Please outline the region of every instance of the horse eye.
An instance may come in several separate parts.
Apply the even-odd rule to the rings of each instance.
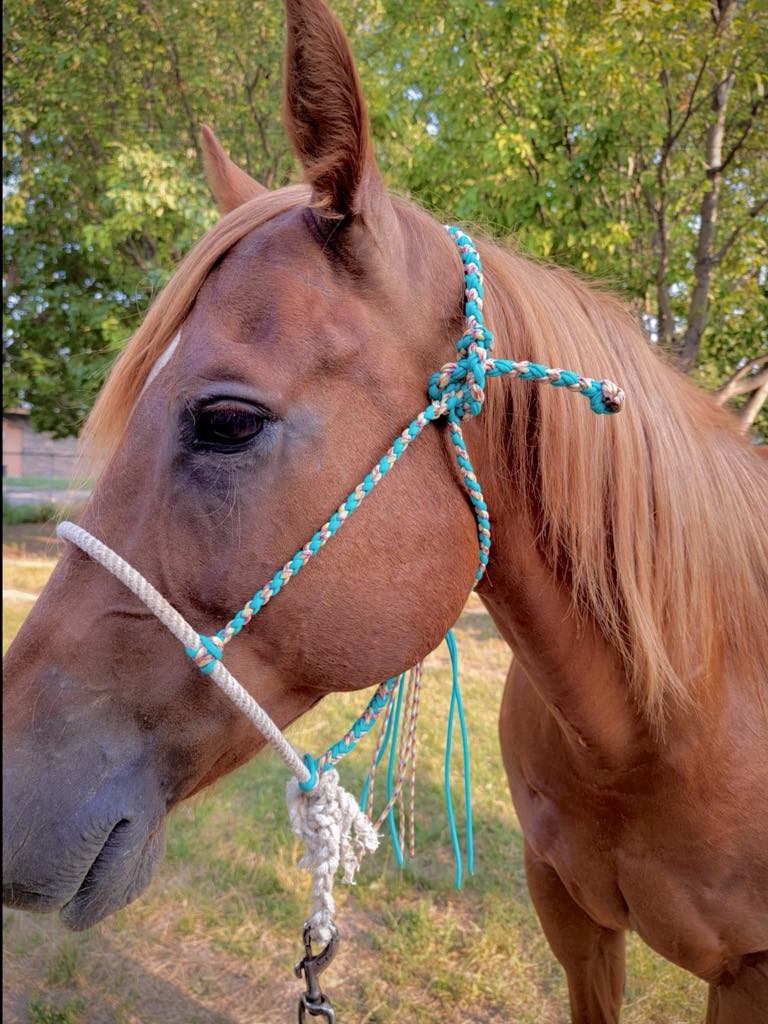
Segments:
[[[247,403],[230,400],[220,400],[205,406],[197,411],[194,422],[195,435],[194,440],[197,445],[220,450],[243,448],[261,432],[266,418],[264,412]]]

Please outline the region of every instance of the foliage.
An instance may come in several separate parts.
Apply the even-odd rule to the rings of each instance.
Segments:
[[[30,1024],[78,1024],[82,1019],[83,1000],[70,1000],[61,1005],[52,1004],[38,995],[29,1000],[27,1008],[27,1014]]]
[[[520,4],[425,0],[338,0],[334,5],[351,33],[369,106],[378,156],[390,185],[411,192],[428,207],[464,221],[480,223],[535,256],[557,260],[606,281],[632,303],[654,341],[679,357],[704,385],[715,388],[768,348],[768,255],[765,199],[768,168],[763,41],[768,30],[766,6],[743,0],[538,0]],[[112,358],[177,260],[214,216],[202,180],[197,126],[210,121],[236,160],[269,186],[287,181],[294,167],[279,125],[282,6],[274,0],[168,0],[164,3],[74,0],[10,0],[6,8],[4,170],[6,193],[6,402],[29,401],[35,425],[63,434],[76,430]],[[715,91],[728,81],[720,164],[711,163]],[[712,182],[718,184],[712,239],[701,249]],[[703,280],[708,303],[701,331],[692,317],[697,284]]]
[[[279,129],[280,18],[275,4],[263,5],[258,17],[244,0],[209,3],[187,0],[159,13],[150,2],[37,0],[32,3],[14,1],[5,8],[5,92],[7,115],[4,127],[5,245],[5,404],[29,401],[34,425],[60,436],[76,433],[102,381],[104,372],[181,255],[215,218],[201,174],[198,124],[212,119],[243,165],[269,184],[284,179],[288,156]]]
[[[49,503],[12,503],[3,497],[2,520],[4,524],[41,523],[46,522],[53,518],[57,513],[56,507]]]
[[[394,181],[440,211],[485,225],[532,255],[567,264],[620,290],[642,319],[652,340],[690,367],[705,386],[718,387],[748,360],[768,351],[768,133],[766,129],[764,41],[768,25],[768,9],[754,4],[684,0],[660,3],[581,0],[543,0],[535,4],[488,4],[480,18],[474,3],[390,3],[377,36],[393,71],[383,93],[401,97],[398,105],[381,103],[378,124],[382,155]],[[730,74],[734,75],[725,118],[714,235],[709,252],[700,251],[703,204],[717,166],[706,162],[714,122],[713,91]],[[684,348],[696,284],[708,269],[708,320],[689,357]],[[362,62],[370,75],[371,59]]]

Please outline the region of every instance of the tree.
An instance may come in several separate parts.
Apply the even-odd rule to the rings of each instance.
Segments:
[[[442,214],[486,226],[535,256],[550,258],[607,281],[630,301],[655,343],[714,391],[735,378],[730,394],[758,434],[768,438],[768,417],[751,369],[768,351],[768,141],[763,64],[768,10],[746,0],[538,0],[521,3],[420,0],[338,0],[335,5],[352,36],[370,109],[377,154],[389,182]],[[6,402],[29,401],[36,424],[63,433],[76,431],[110,360],[180,255],[214,217],[200,169],[198,125],[211,121],[236,160],[267,185],[281,185],[294,171],[279,121],[282,9],[274,0],[141,0],[137,5],[121,0],[8,0],[5,41],[6,328],[4,349]]]
[[[406,87],[386,129],[401,141],[393,167],[395,179],[427,203],[511,235],[534,256],[546,256],[602,278],[623,291],[642,318],[651,340],[708,387],[716,387],[768,348],[768,135],[765,116],[764,41],[768,27],[768,8],[735,0],[678,0],[674,3],[544,0],[534,5],[489,4],[479,17],[476,5],[427,3],[389,4],[379,40],[392,54],[383,64],[397,67],[397,80]],[[396,126],[410,120],[408,136]],[[759,421],[766,437],[768,416]]]
[[[106,369],[181,256],[216,216],[203,181],[199,144],[199,122],[212,120],[240,163],[266,184],[282,183],[292,164],[279,124],[279,67],[281,48],[281,11],[265,3],[257,18],[245,0],[185,1],[156,7],[148,0],[136,4],[118,0],[37,0],[30,4],[14,0],[5,9],[4,238],[4,403],[28,402],[35,425],[61,436],[77,432],[103,380]]]

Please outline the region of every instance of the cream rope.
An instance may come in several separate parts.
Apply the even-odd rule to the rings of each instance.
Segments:
[[[304,840],[306,850],[300,864],[312,874],[312,912],[308,921],[312,941],[325,944],[330,940],[335,909],[332,891],[335,874],[341,864],[344,882],[352,883],[363,855],[378,847],[378,833],[353,796],[340,787],[338,773],[334,769],[321,774],[313,788],[304,790],[298,783],[308,783],[312,776],[300,754],[287,739],[273,720],[220,661],[216,661],[207,674],[275,749],[294,777],[288,783],[287,800],[292,831]],[[144,576],[119,555],[84,529],[70,522],[62,522],[57,528],[57,534],[83,551],[125,585],[185,647],[197,646],[200,635]]]
[[[169,602],[163,597],[145,577],[115,552],[81,527],[69,522],[63,522],[57,528],[57,534],[81,549],[129,588],[169,631],[186,647],[199,644],[199,634]],[[292,774],[302,782],[308,781],[310,774],[300,754],[286,738],[271,718],[232,675],[222,662],[217,661],[209,674],[224,693],[248,718],[275,749]]]

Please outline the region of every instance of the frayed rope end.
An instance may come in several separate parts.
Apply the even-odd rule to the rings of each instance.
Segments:
[[[330,941],[335,908],[333,885],[338,868],[342,868],[342,882],[354,884],[355,875],[365,854],[375,852],[379,843],[379,837],[374,827],[353,796],[340,786],[338,774],[333,768],[320,775],[316,787],[307,791],[301,790],[295,777],[287,783],[286,796],[292,832],[304,842],[304,854],[299,864],[312,875],[312,912],[308,920],[312,941],[324,944]]]

